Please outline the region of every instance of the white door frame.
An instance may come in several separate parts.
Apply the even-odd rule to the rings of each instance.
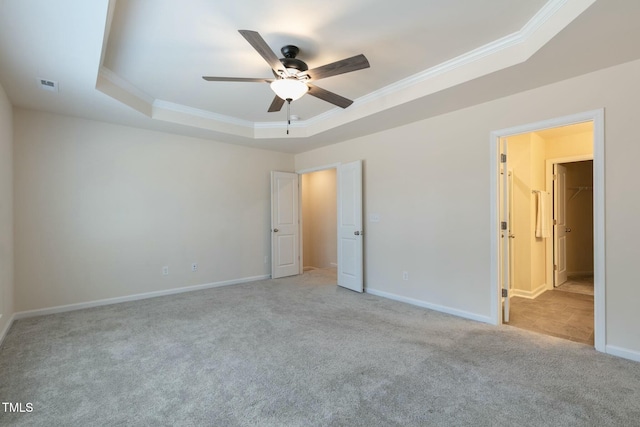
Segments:
[[[545,174],[546,184],[546,190],[549,194],[553,194],[553,166],[556,164],[570,163],[584,161],[593,161],[594,157],[593,154],[587,154],[585,155],[580,155],[558,158],[546,159],[546,166]],[[547,291],[553,289],[555,283],[553,266],[554,262],[554,239],[549,237],[546,241],[545,249],[546,251],[546,266],[548,266],[545,274],[547,287]],[[547,206],[548,209],[553,210],[553,206]]]
[[[602,352],[606,352],[605,258],[605,203],[604,144],[605,140],[604,129],[604,109],[598,109],[543,121],[490,132],[490,251],[491,263],[490,267],[491,293],[491,319],[493,324],[498,325],[502,323],[501,285],[499,271],[500,266],[499,247],[498,243],[500,235],[498,208],[499,200],[498,194],[499,158],[499,144],[500,138],[552,128],[590,121],[594,123],[593,138],[594,224],[594,327],[595,349]]]
[[[499,208],[502,212],[499,216],[501,239],[502,240],[499,251],[499,259],[502,259],[501,270],[501,300],[502,308],[501,313],[503,321],[509,323],[510,303],[512,283],[512,265],[511,261],[513,252],[512,246],[510,240],[512,233],[512,213],[511,194],[512,186],[511,175],[512,171],[508,167],[508,147],[506,138],[501,138],[498,143],[499,147],[500,157],[505,156],[501,161],[501,165],[499,173],[502,185],[498,184],[501,192],[498,196],[499,202]],[[502,229],[503,221],[506,225],[506,229]]]

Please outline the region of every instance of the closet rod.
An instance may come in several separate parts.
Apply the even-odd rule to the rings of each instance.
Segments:
[[[593,190],[593,187],[591,186],[580,186],[576,187],[568,187],[568,189],[573,190],[577,190],[581,191],[588,190]]]
[[[593,187],[591,186],[581,186],[577,187],[568,187],[568,189],[573,190],[578,190],[569,198],[569,202],[570,201],[577,197],[582,191],[586,191],[593,190]]]

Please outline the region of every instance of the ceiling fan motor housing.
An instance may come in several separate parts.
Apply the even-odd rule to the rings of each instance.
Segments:
[[[299,71],[297,72],[303,72],[308,70],[308,67],[306,63],[296,58],[296,57],[299,52],[299,47],[292,45],[285,45],[280,49],[284,57],[279,59],[287,69],[294,69]]]

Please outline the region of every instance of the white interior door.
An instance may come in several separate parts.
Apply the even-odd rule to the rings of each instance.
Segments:
[[[363,241],[362,212],[362,171],[361,160],[350,163],[339,165],[337,179],[338,187],[338,219],[338,285],[359,292],[363,292]]]
[[[554,198],[554,286],[558,286],[567,281],[566,244],[567,233],[569,230],[566,223],[566,167],[561,164],[554,164],[554,178],[553,182]]]
[[[299,206],[298,175],[294,173],[271,171],[271,200],[272,214],[271,218],[272,268],[272,278],[277,278],[295,275],[299,274],[300,267],[299,234]]]
[[[501,245],[500,249],[501,259],[501,299],[503,307],[503,322],[509,323],[510,301],[510,297],[509,293],[511,276],[510,271],[511,252],[510,249],[510,193],[510,179],[507,160],[507,139],[501,139],[500,155],[501,165],[500,171],[501,177],[501,186],[500,197],[501,209],[500,221]]]

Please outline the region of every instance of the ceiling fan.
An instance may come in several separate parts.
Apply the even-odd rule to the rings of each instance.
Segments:
[[[263,82],[270,83],[272,89],[276,94],[267,112],[275,112],[280,111],[285,102],[290,102],[298,99],[306,93],[345,109],[351,105],[353,101],[334,93],[316,86],[310,82],[321,79],[366,68],[370,66],[365,56],[361,54],[309,70],[307,64],[296,58],[300,48],[289,44],[280,49],[284,57],[279,59],[266,43],[258,32],[247,30],[239,30],[240,33],[259,54],[264,58],[271,68],[275,77],[274,79],[262,78],[219,77],[203,76],[204,80],[210,81],[233,82]]]

